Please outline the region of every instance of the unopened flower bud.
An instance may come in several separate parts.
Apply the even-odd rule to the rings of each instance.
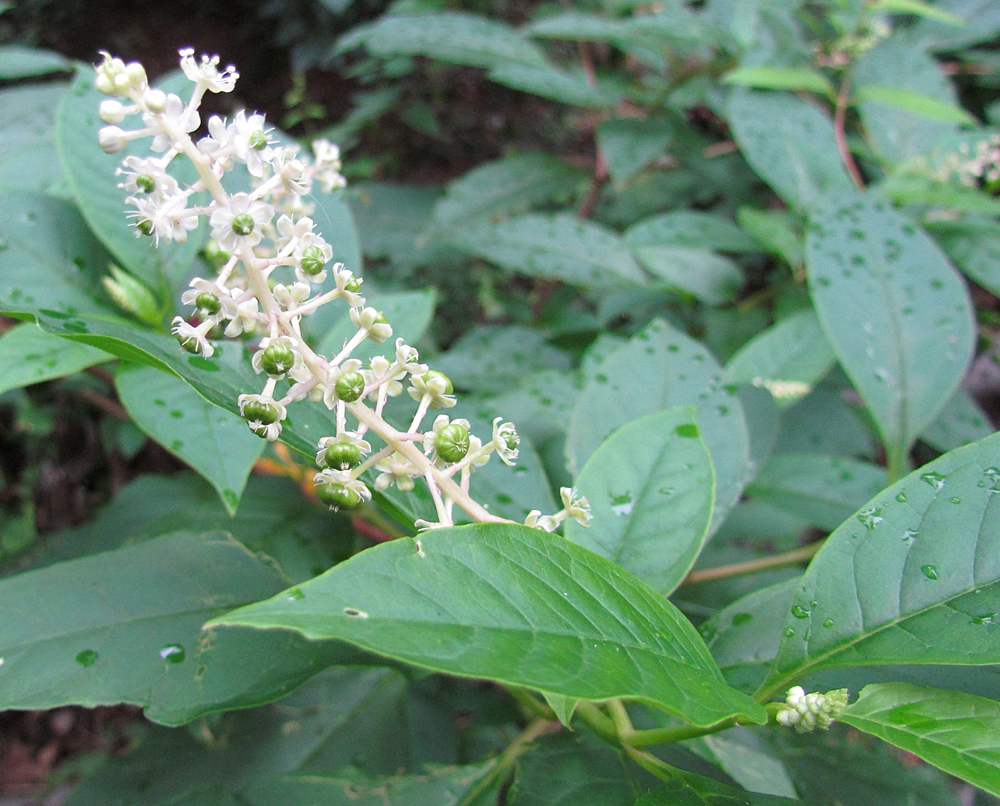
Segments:
[[[167,96],[162,90],[156,89],[149,89],[144,93],[143,100],[144,104],[149,111],[155,113],[161,113],[165,111],[166,107]]]
[[[335,510],[344,509],[352,509],[358,506],[362,502],[362,497],[357,491],[336,483],[323,484],[317,488],[317,495],[320,500]]]
[[[129,62],[125,68],[125,74],[131,86],[138,90],[144,89],[147,85],[147,78],[145,70],[141,63],[137,62]]]
[[[124,150],[128,144],[128,140],[125,132],[120,128],[116,126],[105,126],[99,130],[99,142],[100,146],[105,153],[112,154],[118,153]]]
[[[99,109],[99,115],[102,121],[107,124],[119,124],[125,119],[125,107],[121,102],[115,99],[107,99],[101,102]]]
[[[244,405],[241,413],[244,419],[250,422],[254,421],[265,425],[274,424],[279,418],[279,411],[276,405],[257,400],[248,400]]]
[[[335,390],[338,398],[346,402],[353,402],[357,400],[362,396],[365,386],[365,379],[358,371],[350,371],[341,375],[338,379],[335,385]]]

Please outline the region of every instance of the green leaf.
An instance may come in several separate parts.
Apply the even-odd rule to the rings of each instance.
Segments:
[[[752,238],[770,253],[777,255],[790,265],[797,267],[803,264],[803,240],[800,229],[795,219],[787,211],[771,210],[758,210],[748,207],[740,207],[737,213],[737,219],[741,228]]]
[[[803,90],[817,93],[832,97],[836,92],[826,76],[811,68],[770,66],[739,67],[722,76],[722,82],[760,89],[785,90]]]
[[[65,179],[55,145],[54,124],[56,112],[67,86],[61,83],[46,83],[39,85],[16,86],[0,90],[0,186],[10,190],[15,189],[65,195]]]
[[[109,361],[113,357],[101,350],[77,343],[49,334],[32,324],[24,324],[9,331],[0,338],[0,394],[13,389],[72,374],[99,363]]]
[[[673,117],[655,116],[646,119],[626,118],[617,118],[606,121],[599,126],[597,132],[598,145],[606,161],[610,176],[617,185],[622,185],[653,160],[666,155],[668,149],[675,140],[679,125]]]
[[[977,188],[971,188],[944,181],[928,176],[897,171],[878,184],[878,192],[897,204],[942,208],[957,212],[993,216],[1000,215],[1000,201],[983,193]]]
[[[394,15],[382,17],[363,36],[363,43],[371,54],[385,58],[403,55],[412,56],[424,56],[449,63],[488,68],[509,63],[536,66],[545,64],[545,57],[538,48],[507,25],[476,15],[452,12],[411,15]]]
[[[589,500],[593,517],[587,528],[573,520],[566,523],[566,538],[620,565],[667,596],[685,579],[709,533],[714,503],[714,473],[710,457],[695,420],[693,406],[683,406],[644,416],[616,430],[590,457],[577,478],[577,490]]]
[[[786,620],[785,636],[766,690],[770,692],[783,691],[789,684],[819,669],[870,665],[931,664],[986,665],[1000,663],[1000,644],[997,640],[1000,606],[1000,516],[996,504],[1000,481],[1000,434],[958,449],[921,468],[878,495],[829,537],[810,565]]]
[[[780,455],[772,458],[747,488],[746,495],[801,517],[817,528],[829,530],[835,529],[886,486],[887,476],[885,469],[876,465],[844,457],[813,455]]]
[[[552,156],[542,153],[533,153],[504,158],[478,167],[450,183],[444,196],[433,207],[433,220],[436,227],[450,227],[457,223],[478,219],[489,219],[524,212],[531,206],[573,194],[586,178],[585,173]]]
[[[765,388],[771,393],[779,407],[786,408],[811,392],[816,383],[824,377],[836,361],[836,357],[814,311],[808,309],[787,317],[748,341],[730,360],[726,366],[726,378],[733,383],[746,383]]]
[[[880,738],[921,758],[939,768],[995,795],[1000,795],[1000,705],[994,700],[957,692],[916,686],[904,683],[866,685],[857,701],[849,706],[841,716],[840,721]]]
[[[744,284],[743,274],[738,266],[730,260],[707,250],[684,247],[661,246],[632,247],[632,253],[642,266],[648,270],[653,277],[670,287],[688,293],[708,305],[721,305],[734,301],[737,294]]]
[[[631,806],[637,794],[647,789],[654,780],[650,775],[641,781],[636,780],[636,767],[630,767],[620,751],[596,739],[588,731],[578,731],[572,734],[565,732],[545,736],[532,743],[531,752],[518,760],[516,776],[510,790],[509,803],[513,806],[570,806],[581,803],[581,797],[585,797],[586,806]]]
[[[683,405],[697,405],[696,419],[714,466],[716,477],[716,496],[713,527],[717,528],[725,514],[738,498],[748,475],[749,442],[742,408],[734,387],[725,387],[721,369],[704,347],[659,319],[604,359],[577,400],[569,426],[566,450],[570,470],[578,471],[606,438],[619,427],[650,413]]]
[[[760,252],[759,246],[739,228],[721,215],[690,210],[681,210],[646,218],[633,226],[623,234],[624,243],[631,248],[643,246],[671,246],[706,249],[727,252]]]
[[[966,24],[962,18],[920,0],[877,0],[871,7],[873,11],[886,11],[892,13],[912,14],[946,24],[964,28]]]
[[[5,210],[0,225],[0,310],[9,311],[24,307],[32,310],[47,309],[66,314],[112,314],[98,279],[111,257],[93,237],[76,208],[66,201],[28,192],[0,193],[0,209]]]
[[[323,776],[289,776],[256,782],[244,792],[242,800],[253,806],[313,806],[320,803],[324,806],[463,806],[481,785],[487,784],[496,762],[486,762],[458,767],[436,767],[423,775],[400,775],[371,778],[357,773],[327,777]]]
[[[899,462],[921,431],[931,422],[958,385],[970,360],[974,338],[973,312],[965,286],[930,237],[882,201],[865,195],[834,195],[816,207],[810,220],[807,248],[809,290],[820,319],[840,362],[863,398],[882,435],[891,462]]]
[[[579,699],[602,700],[617,697],[642,700],[699,725],[710,725],[736,714],[753,723],[763,722],[763,708],[727,687],[692,625],[666,600],[614,564],[557,536],[514,524],[483,524],[425,532],[418,540],[400,539],[367,550],[298,588],[296,596],[282,595],[235,611],[210,622],[209,627],[226,625],[295,630],[313,639],[337,638],[392,658],[453,675],[482,678]]]
[[[992,425],[989,417],[969,394],[960,387],[951,397],[938,416],[920,435],[920,439],[943,453],[987,437],[996,430]]]
[[[395,266],[401,269],[433,264],[440,250],[435,248],[435,244],[426,242],[425,233],[429,226],[434,205],[442,197],[438,186],[424,187],[397,186],[386,183],[359,183],[351,188],[351,211],[356,222],[362,249],[367,258],[386,258]]]
[[[979,123],[975,118],[963,109],[925,94],[897,87],[893,87],[877,84],[867,84],[857,89],[855,95],[859,103],[880,103],[932,121],[961,125],[974,126]]]
[[[194,469],[213,485],[230,514],[236,511],[251,469],[263,452],[266,442],[252,434],[242,418],[207,401],[188,384],[172,375],[150,367],[126,367],[116,375],[116,385],[120,398],[137,426],[153,439]]]
[[[129,222],[125,200],[129,192],[118,186],[119,179],[114,173],[128,154],[145,155],[149,153],[149,139],[140,139],[122,154],[106,155],[98,145],[98,132],[104,125],[98,115],[99,104],[107,98],[94,87],[95,72],[86,68],[78,72],[58,111],[56,138],[65,171],[81,210],[92,230],[114,255],[116,262],[150,286],[160,299],[171,299],[186,276],[203,242],[207,231],[205,224],[189,234],[186,243],[162,244],[155,248],[149,238],[136,238],[136,230]],[[186,100],[194,86],[180,72],[158,84],[166,92],[175,92]],[[194,167],[185,160],[177,160],[171,167],[172,174],[182,183],[191,183],[198,177]]]
[[[5,45],[0,48],[0,80],[8,80],[35,77],[57,72],[68,72],[72,70],[72,62],[60,54],[55,52],[17,45]]]
[[[728,105],[728,117],[734,136],[750,166],[791,206],[808,209],[831,191],[846,190],[852,187],[839,153],[832,123],[827,116],[810,104],[792,95],[750,91],[740,91],[733,94]]]
[[[695,753],[717,765],[738,783],[751,792],[796,799],[796,790],[782,762],[771,748],[759,739],[755,733],[745,728],[737,728],[722,734],[709,735],[687,743]]]
[[[802,803],[800,800],[767,794],[748,792],[708,778],[685,772],[671,781],[663,788],[657,789],[642,796],[635,802],[635,806],[791,806]]]
[[[944,221],[928,223],[927,230],[935,239],[957,268],[995,295],[1000,293],[1000,222],[981,216],[964,216],[959,221]]]
[[[583,73],[568,72],[548,63],[538,65],[510,62],[496,65],[490,70],[489,79],[506,86],[565,104],[591,108],[611,108],[620,102],[620,92],[603,82],[593,87]]]
[[[934,5],[938,10],[953,14],[960,18],[965,25],[961,28],[931,19],[921,19],[910,29],[908,38],[913,42],[914,46],[922,51],[943,51],[956,52],[972,44],[994,38],[1000,29],[1000,11],[995,4],[986,0],[940,0]]]
[[[465,252],[478,255],[509,270],[590,287],[644,284],[645,280],[641,270],[617,235],[596,224],[564,214],[547,215],[531,214],[493,224],[483,224],[457,229],[450,233],[449,243]]]
[[[203,622],[229,608],[275,594],[288,583],[278,571],[227,535],[179,532],[132,546],[4,579],[0,584],[0,608],[9,617],[0,638],[4,678],[0,707],[37,710],[72,704],[88,706],[125,702],[145,706],[149,718],[165,724],[180,724],[207,712],[267,702],[289,691],[327,665],[351,659],[352,653],[334,645],[310,645],[286,633],[229,633],[215,637],[201,632]]]

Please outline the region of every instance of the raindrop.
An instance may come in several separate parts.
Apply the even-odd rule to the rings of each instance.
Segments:
[[[608,376],[602,373],[597,373],[594,377],[597,382],[605,385],[608,381]]]
[[[832,618],[827,618],[823,623],[823,627],[829,628],[833,626],[834,622]]]
[[[75,657],[75,661],[83,667],[89,667],[93,665],[99,657],[98,652],[91,649],[86,649],[81,652]]]
[[[290,600],[301,600],[305,598],[305,594],[298,587],[294,587],[289,590],[286,597]]]
[[[673,487],[666,487],[658,489],[658,492],[665,495],[671,495],[675,491]]]
[[[159,651],[160,658],[172,664],[179,664],[185,661],[186,654],[184,648],[179,644],[168,644]]]
[[[895,497],[898,502],[903,503],[907,502],[907,497],[905,491],[901,491]]]
[[[979,616],[973,616],[969,623],[973,625],[989,625],[997,623],[995,620],[997,613],[990,613]]]
[[[498,493],[496,496],[496,501],[500,504],[508,504],[512,503],[513,499],[512,497],[504,493]]]
[[[952,497],[949,499],[951,503],[956,504],[960,504],[961,502],[961,498],[957,497]]]
[[[784,629],[784,635],[787,637],[791,637],[795,635],[795,631],[791,628],[789,627]]]
[[[679,437],[686,438],[698,438],[699,434],[699,430],[697,425],[693,423],[687,423],[679,425],[675,430],[675,432]]]
[[[871,507],[858,513],[856,517],[868,530],[872,530],[880,523],[884,521],[882,514],[882,509]]]
[[[938,572],[936,567],[932,565],[923,565],[921,570],[925,576],[929,579],[934,580],[938,580]]]
[[[918,535],[917,530],[909,529],[903,532],[902,539],[905,542],[916,539]]]
[[[354,608],[345,607],[343,612],[347,616],[362,619],[367,619],[369,616],[367,612]]]
[[[800,619],[805,619],[809,617],[810,611],[806,609],[799,605],[794,605],[791,609],[792,615]]]
[[[946,480],[946,476],[935,472],[929,472],[921,475],[920,479],[933,487],[937,490],[940,490],[944,485]]]
[[[616,515],[625,516],[631,514],[634,505],[631,492],[626,492],[619,495],[612,494],[610,497],[611,509]]]
[[[753,617],[751,613],[736,613],[732,619],[732,625],[735,627],[742,626],[751,622]]]

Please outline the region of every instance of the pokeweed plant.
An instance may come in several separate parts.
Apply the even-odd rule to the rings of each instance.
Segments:
[[[0,586],[0,698],[10,709],[134,702],[161,725],[193,724],[193,732],[150,729],[131,754],[87,776],[68,803],[559,803],[586,791],[595,804],[960,802],[941,770],[1000,795],[999,705],[990,667],[998,664],[1000,442],[959,385],[972,357],[976,314],[956,264],[986,289],[997,288],[987,257],[997,237],[993,140],[935,83],[932,96],[908,86],[910,75],[941,77],[929,53],[974,43],[941,31],[957,19],[933,5],[881,2],[798,12],[795,25],[760,3],[749,33],[725,17],[730,4],[547,14],[521,30],[468,14],[391,13],[341,42],[387,60],[422,56],[485,68],[492,80],[601,113],[595,174],[581,192],[579,170],[543,154],[512,156],[470,172],[427,205],[421,239],[368,250],[416,266],[465,254],[532,277],[550,328],[474,329],[428,369],[404,337],[389,357],[368,354],[420,305],[417,295],[367,306],[336,148],[320,139],[310,160],[253,113],[209,120],[207,136],[194,140],[203,92],[233,90],[235,70],[183,50],[180,74],[151,89],[141,67],[106,56],[95,76],[82,70],[60,105],[57,137],[65,173],[40,192],[5,191],[0,258],[0,309],[29,323],[0,338],[14,388],[118,357],[116,388],[134,422],[212,483],[226,513],[189,477],[137,481],[92,523],[9,565]],[[534,39],[597,41],[633,60],[612,79],[583,44],[579,71],[551,60]],[[305,504],[279,479],[246,478],[266,442],[279,442],[321,468],[310,477],[283,451],[259,464],[301,479],[333,513]],[[715,143],[679,115],[692,107],[728,122],[734,140]],[[465,418],[441,415],[422,432],[429,409],[460,407],[449,376],[477,402]],[[582,330],[595,330],[576,369],[554,344]],[[542,456],[496,412],[504,405],[524,413]],[[344,510],[381,543],[357,553]],[[663,210],[667,191],[715,212]],[[401,192],[369,185],[370,200],[400,206]],[[943,454],[911,471],[916,446]],[[519,466],[490,476],[492,452]],[[894,30],[886,16],[897,11],[921,17]],[[844,392],[863,403],[868,427],[855,418]],[[471,434],[479,420],[494,423],[489,443]],[[550,207],[564,197],[581,199],[574,215]],[[766,64],[774,40],[794,59]],[[397,405],[407,379],[417,413]],[[558,514],[549,489],[568,477]],[[934,766],[903,764],[890,745]],[[736,302],[754,271],[760,287]],[[556,279],[584,289],[562,298]],[[646,117],[613,115],[643,103]],[[173,316],[175,296],[195,314]]]

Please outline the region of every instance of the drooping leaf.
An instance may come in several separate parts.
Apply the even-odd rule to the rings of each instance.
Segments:
[[[971,304],[964,284],[930,238],[884,202],[857,194],[832,196],[816,207],[811,219],[808,240],[809,289],[822,325],[843,367],[862,396],[883,437],[891,461],[900,461],[921,430],[933,419],[961,381],[973,349],[974,322]]]
[[[738,227],[719,214],[685,210],[672,212],[647,218],[639,222],[626,231],[622,237],[628,247],[653,246],[672,246],[707,249],[725,252],[759,252],[759,246]]]
[[[101,350],[61,338],[48,333],[29,323],[21,325],[6,333],[0,339],[0,394],[13,389],[72,374],[93,365],[111,360],[112,356]]]
[[[59,72],[68,72],[72,70],[72,63],[64,56],[53,51],[43,50],[17,45],[10,44],[0,47],[0,80],[18,79],[39,76]]]
[[[265,441],[252,434],[242,418],[209,402],[186,383],[172,375],[150,367],[131,367],[119,372],[116,378],[116,386],[121,400],[138,426],[153,439],[194,469],[213,485],[231,515],[236,511],[251,469],[264,450]]]
[[[493,224],[484,224],[458,229],[450,233],[448,239],[450,244],[471,254],[476,254],[509,270],[526,274],[560,280],[573,284],[594,287],[614,285],[641,285],[646,282],[642,272],[617,235],[592,222],[579,220],[566,213],[549,215],[531,214]]]
[[[597,131],[598,144],[607,163],[609,173],[615,183],[623,184],[654,159],[665,156],[677,133],[680,124],[672,117],[655,116],[646,119],[626,118],[616,118],[602,123]]]
[[[721,305],[734,301],[744,282],[743,274],[733,261],[704,249],[655,245],[635,247],[630,250],[640,264],[650,272],[654,280],[691,295],[709,305]]]
[[[625,568],[663,594],[668,596],[687,575],[708,535],[714,504],[714,475],[711,460],[695,420],[693,406],[684,406],[649,414],[618,429],[592,454],[577,478],[577,489],[591,504],[592,521],[585,527],[575,521],[567,522],[566,537]]]
[[[215,636],[201,632],[204,621],[234,606],[272,595],[288,584],[279,571],[226,534],[180,532],[124,548],[0,580],[0,602],[8,620],[0,636],[4,683],[0,698],[3,708],[45,709],[67,704],[94,705],[124,702],[145,706],[149,718],[165,724],[178,724],[212,711],[267,702],[291,690],[326,666],[360,656],[338,644],[310,644],[289,633],[231,633]]]
[[[831,191],[846,190],[852,187],[839,153],[831,121],[817,108],[790,94],[749,91],[733,93],[728,106],[728,115],[735,139],[752,168],[791,206],[806,210]]]
[[[573,106],[608,108],[614,107],[620,100],[621,92],[603,82],[593,87],[582,72],[568,72],[548,62],[540,65],[509,62],[494,66],[488,75],[491,80],[509,87],[555,101]]]
[[[765,466],[746,490],[746,495],[799,516],[820,529],[834,530],[886,486],[887,478],[885,469],[876,465],[844,457],[813,455],[777,455]]]
[[[209,624],[295,630],[314,639],[336,638],[408,663],[459,676],[479,677],[569,697],[596,700],[620,697],[645,701],[697,724],[709,725],[737,713],[750,722],[762,721],[762,708],[726,686],[705,647],[689,622],[665,599],[614,564],[557,536],[514,524],[483,524],[431,531],[416,540],[402,539],[376,546],[297,588],[295,595],[286,594],[231,612]]]
[[[970,278],[995,294],[1000,294],[1000,222],[983,216],[966,216],[957,221],[929,222],[927,230],[957,267]]]
[[[792,603],[780,651],[765,689],[782,692],[793,681],[821,668],[903,664],[950,664],[983,665],[1000,663],[1000,644],[996,635],[1000,605],[1000,435],[995,435],[954,451],[921,468],[873,498],[831,535],[813,560]]]
[[[960,387],[947,402],[936,419],[921,433],[920,439],[941,452],[946,452],[987,437],[996,430],[990,421],[989,417],[970,394]]]
[[[697,423],[710,454],[716,475],[716,500],[712,526],[717,527],[724,515],[738,498],[748,475],[749,443],[742,408],[734,387],[725,388],[721,370],[710,354],[699,344],[685,334],[658,320],[603,360],[577,400],[569,426],[566,450],[569,467],[578,472],[587,460],[614,430],[647,414],[681,405],[695,405]]]
[[[959,692],[916,686],[904,683],[872,684],[863,689],[858,700],[850,705],[840,717],[841,721],[866,733],[872,734],[921,758],[939,768],[1000,797],[1000,702]]]
[[[437,227],[453,227],[456,223],[526,212],[529,207],[574,192],[585,178],[585,174],[563,161],[543,153],[531,153],[506,158],[480,166],[450,183],[444,196],[433,207],[433,220]]]
[[[751,792],[724,784],[706,777],[686,773],[676,777],[663,787],[643,795],[635,802],[635,806],[791,806],[802,802],[796,799]]]
[[[717,765],[742,786],[752,792],[795,799],[797,795],[795,788],[784,765],[772,748],[758,738],[756,733],[746,728],[736,728],[724,733],[706,736],[687,743],[695,753]]]
[[[46,83],[39,85],[15,86],[0,90],[0,187],[10,190],[23,190],[47,193],[51,195],[69,195],[65,185],[65,178],[55,145],[55,113],[67,86],[61,83]]]
[[[811,392],[816,383],[829,371],[836,357],[814,311],[807,309],[785,318],[747,342],[730,360],[726,366],[726,378],[733,383],[748,383],[765,388],[772,394],[779,407],[783,408],[793,404]]]

